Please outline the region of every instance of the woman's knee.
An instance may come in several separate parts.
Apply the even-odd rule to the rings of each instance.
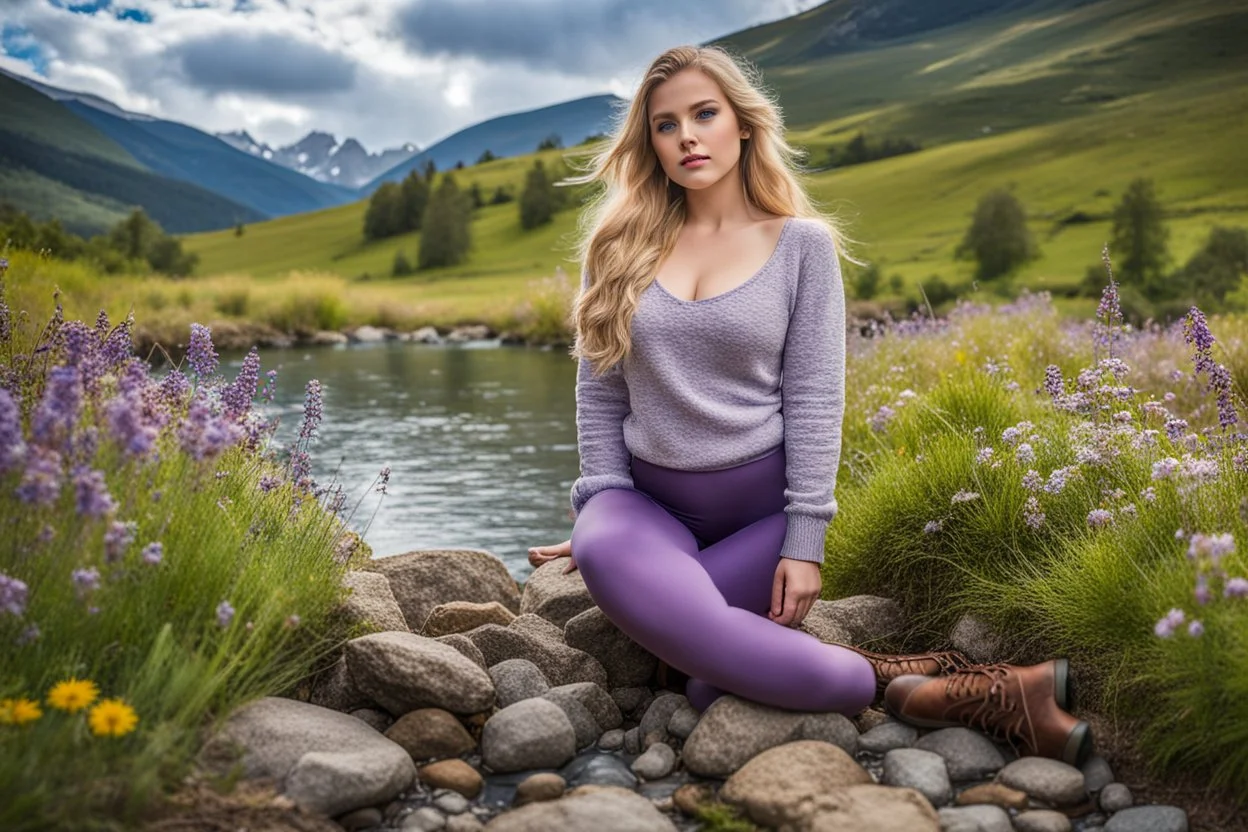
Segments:
[[[632,519],[632,503],[636,500],[646,501],[641,495],[626,489],[607,489],[596,494],[587,501],[578,515],[571,537],[573,555],[579,569],[593,573],[604,562],[616,557],[625,547],[629,528],[635,525]]]

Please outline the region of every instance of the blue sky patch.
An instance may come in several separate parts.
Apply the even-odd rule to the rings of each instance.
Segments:
[[[115,17],[119,20],[126,20],[144,24],[151,23],[153,19],[151,14],[145,10],[137,8],[120,8],[115,11]]]
[[[78,14],[93,15],[100,11],[110,9],[113,0],[48,0],[50,5]]]
[[[47,58],[40,44],[25,27],[6,23],[0,30],[0,47],[6,55],[30,63],[37,73],[42,76],[47,77]]]

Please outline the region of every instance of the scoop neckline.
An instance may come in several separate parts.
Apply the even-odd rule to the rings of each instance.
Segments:
[[[759,269],[742,283],[726,291],[708,298],[690,300],[678,297],[667,290],[656,278],[651,283],[659,289],[661,293],[677,303],[689,305],[706,304],[728,296],[746,288],[768,269],[777,256],[782,247],[789,229],[796,217],[787,217],[779,235],[776,243],[769,257]]]

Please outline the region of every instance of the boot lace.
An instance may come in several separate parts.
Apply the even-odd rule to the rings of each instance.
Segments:
[[[946,694],[950,700],[957,702],[955,719],[968,726],[983,731],[996,740],[1006,742],[1017,754],[1024,752],[1027,717],[1019,711],[1019,701],[1008,694],[1007,685],[1008,668],[997,665],[972,665],[949,677],[946,686]]]

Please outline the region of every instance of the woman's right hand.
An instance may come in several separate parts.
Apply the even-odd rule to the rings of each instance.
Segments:
[[[569,563],[563,571],[564,575],[577,569],[572,553],[570,539],[558,544],[549,546],[530,547],[528,551],[529,562],[535,567],[539,567],[552,560],[562,557],[569,557]]]

